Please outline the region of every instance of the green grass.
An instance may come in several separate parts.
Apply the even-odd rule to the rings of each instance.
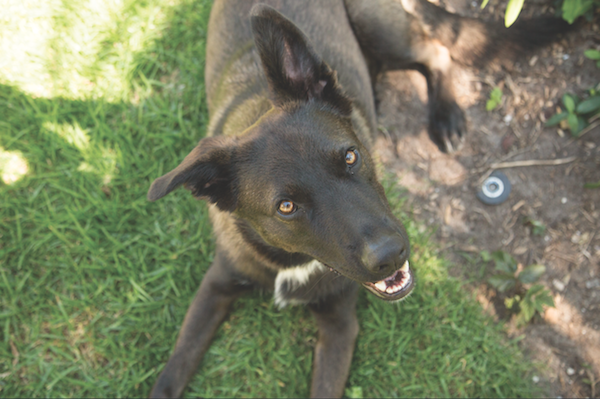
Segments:
[[[203,84],[204,47],[210,2],[183,0],[110,1],[78,0],[32,0],[8,3],[0,20],[0,91],[0,174],[7,182],[0,185],[0,397],[62,397],[145,396],[168,358],[188,304],[212,258],[214,244],[205,206],[182,189],[153,204],[144,199],[151,181],[177,165],[204,133],[207,118]],[[361,329],[346,393],[352,396],[451,396],[504,397],[536,395],[528,373],[532,367],[472,298],[458,280],[447,277],[445,262],[437,257],[426,233],[408,219],[406,223],[413,242],[412,263],[419,277],[415,293],[401,304],[390,306],[363,292],[358,305]],[[308,395],[316,328],[306,308],[275,309],[270,295],[257,293],[238,302],[216,338],[185,396],[295,397]],[[402,211],[401,191],[391,184],[387,192],[399,215]]]

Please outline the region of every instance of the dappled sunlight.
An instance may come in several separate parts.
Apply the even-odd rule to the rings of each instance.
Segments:
[[[86,161],[85,161],[80,164],[77,170],[80,171],[90,173],[98,176],[102,179],[102,183],[105,185],[109,184],[117,173],[117,160],[120,159],[120,152],[114,149],[101,146],[94,146],[94,150],[85,154]]]
[[[211,262],[214,246],[205,209],[190,198],[158,204],[167,217],[149,218],[148,210],[155,205],[145,200],[150,180],[177,160],[178,154],[195,142],[205,129],[206,109],[202,80],[204,64],[204,44],[210,1],[199,0],[0,0],[0,180],[0,306],[3,310],[3,332],[8,336],[0,361],[0,397],[64,396],[73,397],[136,397],[146,396],[157,369],[156,354],[166,354],[172,344],[162,328],[153,332],[152,327],[171,319],[173,327],[183,317],[184,307],[171,306],[171,297],[185,301],[198,286],[198,277]],[[154,222],[181,221],[162,236],[152,233]],[[134,282],[147,295],[131,303],[129,280]]]
[[[455,186],[463,183],[468,175],[467,170],[455,156],[441,152],[438,148],[430,139],[425,129],[422,129],[418,135],[404,135],[398,139],[396,144],[397,160],[392,147],[395,144],[386,139],[379,139],[376,146],[381,155],[382,161],[389,165],[391,161],[401,166],[402,173],[411,169],[407,165],[416,165],[416,170],[420,169],[422,174],[426,175],[429,180],[442,182],[449,186]],[[415,194],[420,194],[432,189],[428,184],[414,185],[416,176],[411,177],[409,176],[407,181],[402,183],[408,190]]]
[[[23,91],[38,97],[48,97],[52,95],[52,81],[46,67],[47,51],[47,42],[53,31],[52,22],[52,9],[57,6],[57,1],[33,0],[4,0],[2,4],[2,11],[0,15],[0,24],[2,31],[0,38],[0,81],[17,86]]]
[[[51,116],[38,119],[42,134],[63,140],[81,154],[77,170],[98,176],[104,185],[109,184],[118,172],[121,154],[118,144],[96,136],[98,131],[86,127],[91,125],[74,113],[65,124],[61,115],[68,111],[62,106],[64,100],[85,101],[69,109],[92,113],[94,120],[105,110],[101,104],[131,103],[136,105],[155,92],[152,88],[140,89],[135,80],[140,73],[139,62],[147,62],[146,52],[162,34],[173,9],[181,0],[164,1],[152,0],[142,3],[134,0],[7,0],[2,2],[0,46],[0,84],[12,87],[24,94],[23,103],[31,105],[38,117],[47,112],[45,105],[51,106]],[[9,185],[28,172],[28,164],[21,155],[2,153],[2,179]],[[34,105],[33,100],[41,98],[57,102]],[[44,162],[51,166],[50,156],[30,162]],[[10,108],[19,102],[8,96],[7,104]]]
[[[81,155],[84,159],[77,168],[78,171],[89,173],[99,176],[105,185],[111,182],[117,170],[117,161],[119,158],[119,152],[113,149],[98,143],[90,144],[90,139],[88,130],[82,128],[76,121],[72,124],[66,123],[62,124],[51,122],[44,122],[42,126],[45,130],[63,139],[69,144],[79,150]]]
[[[0,20],[2,31],[0,38],[0,82],[18,87],[22,91],[35,97],[49,98],[59,96],[72,99],[103,98],[109,101],[125,100],[130,94],[131,80],[137,68],[136,58],[131,55],[141,51],[157,38],[166,19],[165,9],[157,4],[142,5],[137,2],[125,0],[82,0],[76,5],[54,0],[8,0],[3,2]],[[130,18],[132,13],[137,14],[137,18]]]
[[[94,157],[90,157],[89,161],[84,161],[78,166],[77,170],[83,172],[94,174],[102,178],[102,184],[106,185],[110,183],[117,171],[117,154],[113,149],[105,148],[100,148],[96,153]]]
[[[89,146],[89,136],[87,132],[81,128],[77,122],[71,125],[67,124],[61,124],[50,122],[44,122],[42,126],[45,129],[55,134],[64,139],[70,144],[74,146],[82,152],[87,150]]]
[[[25,175],[26,175],[29,169],[27,162],[20,151],[6,151],[0,146],[0,177],[5,184],[10,185],[21,179]]]
[[[562,295],[558,294],[554,296],[555,308],[547,308],[543,315],[544,320],[553,326],[573,341],[584,347],[588,351],[583,354],[596,373],[600,373],[600,347],[598,344],[600,341],[600,332],[585,325],[585,322],[579,310],[565,300]]]

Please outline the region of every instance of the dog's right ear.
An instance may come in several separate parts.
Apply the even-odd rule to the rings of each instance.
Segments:
[[[351,102],[343,93],[337,82],[336,73],[320,57],[314,50],[308,39],[296,25],[270,6],[263,4],[256,4],[251,11],[251,22],[254,39],[268,83],[269,93],[270,98],[274,105],[280,107],[290,102],[305,102],[315,99],[324,101],[342,115],[349,116],[352,110]]]
[[[221,137],[205,138],[186,156],[180,165],[170,172],[154,180],[147,194],[148,200],[153,201],[160,199],[181,185],[190,190],[195,197],[205,199],[215,204],[222,210],[233,211],[237,204],[237,198],[235,193],[232,163],[232,157],[235,146],[235,138]]]

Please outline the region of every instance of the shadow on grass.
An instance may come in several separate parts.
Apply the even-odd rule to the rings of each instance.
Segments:
[[[30,164],[30,173],[12,186],[0,185],[0,298],[1,364],[0,392],[7,397],[44,396],[145,396],[169,355],[184,314],[204,272],[212,260],[213,242],[205,208],[182,189],[156,203],[148,203],[145,198],[150,181],[176,165],[203,134],[206,118],[203,83],[204,45],[209,2],[186,1],[168,10],[170,20],[158,39],[134,56],[132,89],[127,101],[110,101],[102,99],[35,98],[8,85],[0,85],[0,144],[6,151],[20,151]],[[435,256],[426,234],[409,220],[405,221],[415,249],[411,261],[419,275],[416,292],[400,305],[390,306],[363,292],[359,303],[360,333],[347,391],[350,396],[526,396],[535,393],[528,381],[528,368],[514,343],[507,343],[501,331],[464,290],[460,282],[447,277],[444,262]],[[185,395],[194,396],[233,396],[274,397],[308,395],[316,329],[305,308],[275,309],[269,294],[254,294],[238,302],[228,321],[223,326]],[[401,218],[402,193],[390,183],[387,195]],[[101,50],[110,53],[111,46],[105,43]]]

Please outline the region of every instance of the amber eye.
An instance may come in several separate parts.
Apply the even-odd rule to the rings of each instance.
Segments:
[[[357,150],[353,149],[347,151],[345,157],[345,161],[347,165],[352,166],[357,163],[358,158],[358,154]]]
[[[286,200],[280,202],[278,209],[279,213],[283,215],[289,215],[295,212],[297,208],[295,204],[293,202]]]

